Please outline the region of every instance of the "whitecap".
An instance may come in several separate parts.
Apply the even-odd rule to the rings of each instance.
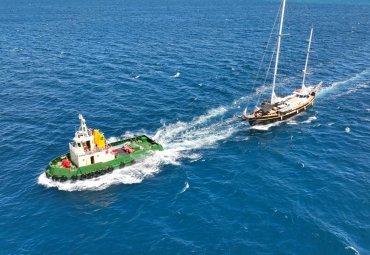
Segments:
[[[307,123],[305,124],[310,123],[313,121],[317,119],[317,117],[316,116],[312,116],[307,119],[308,120],[302,121],[302,123]]]
[[[180,194],[184,193],[190,186],[188,182],[186,180],[185,185],[181,191],[180,190]]]
[[[180,72],[176,72],[176,74],[171,77],[176,78],[180,77],[181,73]]]
[[[107,144],[108,143],[112,143],[117,141],[121,138],[117,137],[113,137],[115,136],[111,137],[110,137],[106,139]]]
[[[349,249],[354,251],[355,253],[355,255],[360,255],[359,251],[352,246],[346,246],[345,249],[348,250],[349,250]]]
[[[273,123],[265,125],[255,125],[250,127],[250,129],[255,130],[266,131],[270,129],[272,127],[280,125],[281,122],[277,122]]]
[[[296,125],[299,123],[295,120],[289,120],[288,119],[287,124],[292,125]],[[302,123],[304,123],[303,121]]]

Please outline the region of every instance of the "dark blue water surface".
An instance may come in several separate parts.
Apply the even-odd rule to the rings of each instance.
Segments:
[[[304,64],[306,44],[311,24],[315,27],[314,46],[310,67],[309,83],[325,82],[313,108],[285,123],[252,129],[238,118],[245,107],[261,96],[269,96],[270,85],[262,85],[260,80],[253,86],[260,60],[279,6],[279,1],[204,1],[48,0],[36,1],[0,0],[0,125],[1,135],[0,171],[0,254],[189,254],[370,254],[370,6],[367,1],[327,2],[288,1],[283,43],[279,83],[290,90],[299,85]],[[128,135],[146,133],[165,146],[165,151],[152,155],[141,163],[92,180],[75,182],[55,183],[45,178],[43,171],[51,159],[65,152],[78,124],[77,113],[84,113],[88,126],[101,129],[112,140]]]

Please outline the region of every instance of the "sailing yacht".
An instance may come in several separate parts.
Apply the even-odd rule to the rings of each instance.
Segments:
[[[293,93],[284,97],[280,97],[275,94],[276,80],[278,69],[279,60],[282,37],[285,10],[286,0],[282,0],[282,4],[280,22],[279,31],[277,41],[275,63],[273,78],[271,98],[262,102],[261,104],[256,106],[253,112],[248,113],[246,108],[243,113],[242,117],[242,121],[248,121],[251,126],[258,125],[263,125],[287,119],[305,110],[312,105],[319,89],[323,83],[321,82],[314,86],[305,86],[306,78],[313,33],[313,28],[311,28],[304,70],[303,71],[303,79],[300,88],[294,90]]]

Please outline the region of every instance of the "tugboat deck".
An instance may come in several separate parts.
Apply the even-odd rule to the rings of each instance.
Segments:
[[[65,181],[69,179],[76,180],[81,180],[98,176],[111,171],[115,169],[124,167],[124,166],[133,164],[151,151],[163,150],[163,147],[145,135],[143,135],[132,138],[125,139],[107,144],[105,148],[101,149],[96,149],[93,151],[87,151],[85,155],[93,154],[99,152],[109,153],[114,155],[114,159],[107,162],[101,162],[85,166],[78,167],[72,162],[70,154],[69,152],[52,160],[46,170],[47,176],[53,178],[54,180]],[[63,165],[63,161],[67,161],[69,163],[68,167]]]

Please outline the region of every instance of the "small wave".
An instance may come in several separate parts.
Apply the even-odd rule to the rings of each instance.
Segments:
[[[108,143],[112,143],[117,141],[121,138],[117,137],[110,137],[106,139],[107,144]]]
[[[188,182],[185,182],[185,185],[181,191],[180,194],[184,193],[190,186]]]
[[[308,124],[317,119],[317,117],[315,116],[311,116],[306,120],[301,122],[307,124]]]
[[[130,138],[135,136],[135,134],[131,132],[127,131],[126,130],[125,134],[119,137],[113,137],[115,136],[107,138],[106,141],[108,143],[112,143],[120,140],[126,138]]]
[[[276,122],[265,125],[256,125],[251,127],[250,129],[260,130],[262,131],[266,131],[270,129],[272,127],[278,126],[282,124],[283,123],[285,122],[283,121],[278,121],[280,122]]]
[[[348,250],[353,250],[355,253],[355,255],[360,255],[359,251],[352,246],[346,246],[345,249]]]
[[[289,120],[285,122],[289,125],[295,125],[300,124],[295,120]],[[303,121],[302,123],[304,123]]]

